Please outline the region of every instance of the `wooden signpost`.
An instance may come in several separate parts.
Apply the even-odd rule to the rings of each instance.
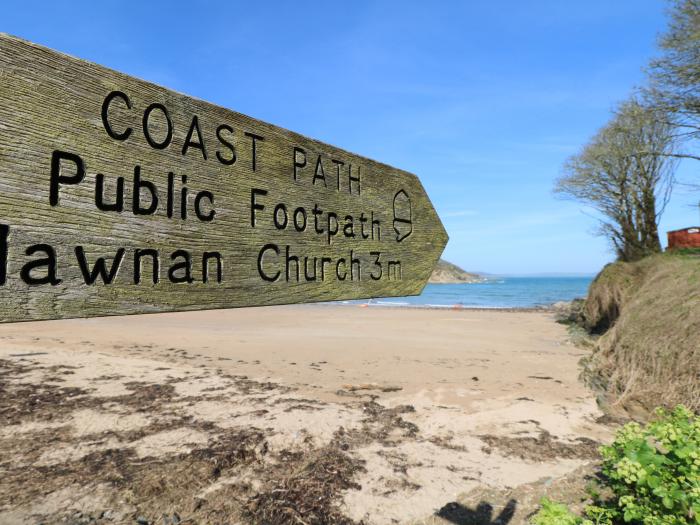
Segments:
[[[419,180],[411,174],[254,119],[75,58],[0,33],[0,322],[236,307],[420,294],[446,243],[446,233]]]

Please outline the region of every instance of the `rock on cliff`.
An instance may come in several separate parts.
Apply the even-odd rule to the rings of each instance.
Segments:
[[[429,279],[429,283],[472,283],[484,281],[483,279],[479,274],[469,273],[457,266],[444,260],[440,259]]]

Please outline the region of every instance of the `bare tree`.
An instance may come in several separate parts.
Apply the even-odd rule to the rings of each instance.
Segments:
[[[676,137],[682,139],[700,139],[700,0],[673,0],[669,12],[670,18],[669,27],[659,40],[659,46],[662,52],[660,58],[652,61],[649,70],[649,86],[644,90],[648,103],[659,109],[658,115],[676,128]],[[700,160],[700,156],[685,152],[673,152],[676,157]],[[661,152],[650,151],[651,155]]]
[[[634,98],[620,106],[611,121],[596,134],[580,153],[570,158],[565,164],[562,176],[556,181],[555,192],[579,201],[596,209],[602,216],[599,233],[609,239],[620,260],[631,261],[662,250],[658,233],[658,222],[670,197],[676,167],[674,129],[655,109],[644,106]]]

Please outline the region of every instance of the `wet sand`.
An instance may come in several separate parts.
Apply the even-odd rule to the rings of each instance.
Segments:
[[[0,523],[35,523],[39,517],[48,523],[79,514],[84,523],[126,522],[141,517],[154,523],[170,512],[202,524],[225,516],[231,524],[280,519],[294,501],[277,501],[281,485],[300,472],[309,474],[294,482],[309,494],[324,490],[319,509],[297,509],[301,516],[370,523],[456,523],[454,516],[476,516],[487,492],[494,516],[503,511],[519,524],[540,495],[566,485],[594,462],[596,443],[609,439],[612,429],[595,421],[601,416],[592,394],[578,381],[579,361],[586,352],[568,342],[567,330],[546,313],[303,305],[292,306],[0,325],[4,419],[0,444],[0,484]],[[246,446],[214,474],[199,474],[196,485],[170,486],[164,481],[173,468],[192,473],[220,457],[231,439]],[[337,458],[334,482],[315,475],[326,468],[322,458]],[[151,495],[140,484],[153,477],[162,487]],[[150,462],[149,476],[138,475],[143,462]],[[40,400],[39,405],[18,401],[29,396]],[[122,460],[112,461],[116,450]]]

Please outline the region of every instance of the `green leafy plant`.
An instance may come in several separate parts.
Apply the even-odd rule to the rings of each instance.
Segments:
[[[587,506],[584,511],[585,517],[575,521],[570,521],[577,517],[569,512],[566,507],[543,499],[541,510],[533,517],[532,523],[538,525],[600,524],[613,525],[626,523],[649,525],[683,525],[700,524],[700,418],[683,406],[678,406],[672,412],[657,409],[657,418],[643,427],[636,423],[629,423],[619,430],[613,443],[600,449],[603,458],[600,483],[614,495],[606,500],[596,499],[595,504]]]
[[[565,505],[554,502],[545,497],[540,502],[541,507],[537,514],[531,520],[532,525],[579,525],[583,523],[583,519],[572,513]]]

